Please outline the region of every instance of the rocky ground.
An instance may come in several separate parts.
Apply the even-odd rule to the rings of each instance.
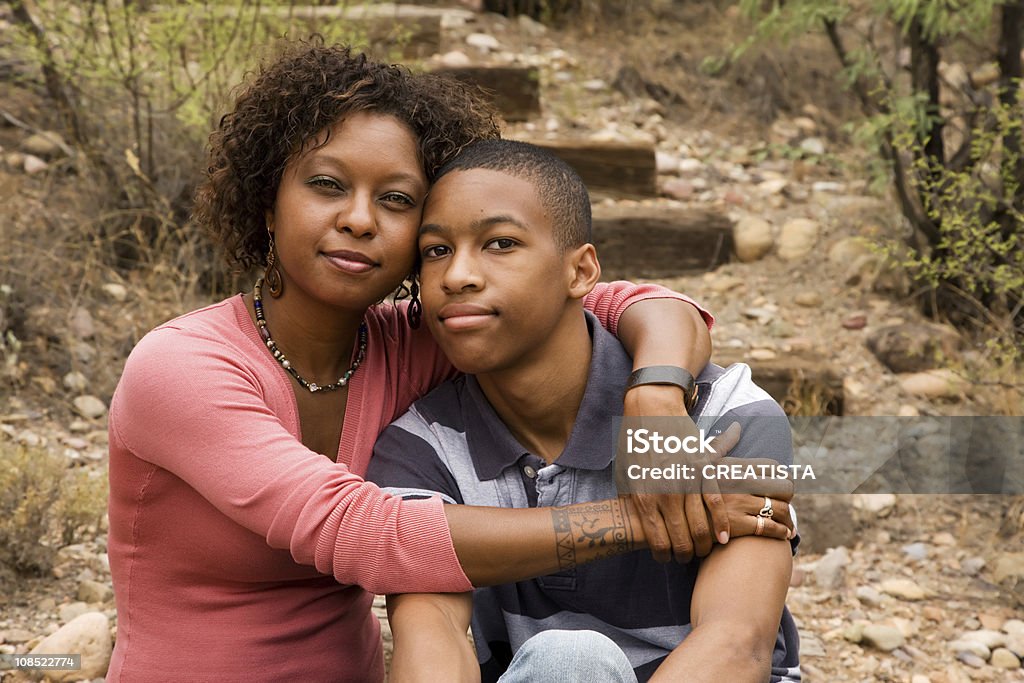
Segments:
[[[859,153],[843,142],[833,113],[808,105],[750,131],[727,117],[687,117],[655,98],[627,97],[615,84],[604,54],[584,32],[556,32],[529,21],[460,13],[451,23],[447,49],[435,63],[526,63],[541,67],[545,110],[540,119],[508,127],[518,137],[571,135],[598,140],[647,141],[657,145],[661,198],[645,200],[596,199],[625,206],[703,207],[726,213],[735,221],[736,260],[709,273],[682,274],[660,282],[699,298],[717,317],[715,348],[756,360],[803,357],[841,369],[847,415],[966,415],[996,412],[1019,414],[1020,407],[963,379],[986,364],[985,354],[950,330],[928,327],[907,298],[906,278],[861,240],[897,235],[900,222],[892,201],[868,193]],[[913,683],[1024,680],[1024,610],[1013,587],[1024,587],[1024,549],[1018,527],[996,529],[1015,499],[998,496],[926,496],[874,494],[797,503],[799,509],[829,510],[828,525],[807,524],[804,547],[798,555],[788,602],[801,630],[803,667],[808,681],[909,681]],[[116,620],[102,524],[80,542],[61,549],[50,576],[13,580],[0,591],[0,653],[82,652],[87,666],[78,676],[102,679]],[[0,439],[52,449],[68,458],[69,465],[103,475],[105,455],[105,401],[91,394],[88,378],[72,373],[61,379],[79,416],[63,419],[59,411],[41,410],[35,398],[11,396],[0,408]],[[61,153],[24,134],[20,148],[4,150],[6,173],[45,177],[47,157]],[[943,339],[926,361],[884,343],[882,330],[896,326],[920,340]],[[83,344],[95,333],[88,309],[71,320]],[[847,529],[841,545],[829,543],[829,527]],[[125,293],[109,282],[112,302]],[[698,40],[696,29],[679,40]]]

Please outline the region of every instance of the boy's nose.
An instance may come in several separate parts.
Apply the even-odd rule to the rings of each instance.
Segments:
[[[456,252],[452,256],[444,273],[442,284],[443,289],[449,293],[456,293],[472,289],[482,289],[483,279],[481,271],[474,259],[469,254]]]

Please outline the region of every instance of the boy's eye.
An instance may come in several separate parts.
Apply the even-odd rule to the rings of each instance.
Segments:
[[[505,250],[516,246],[517,242],[510,238],[497,238],[490,241],[486,244],[486,248],[492,249]]]
[[[443,245],[430,245],[422,249],[422,258],[438,258],[446,255],[451,252],[448,247]]]

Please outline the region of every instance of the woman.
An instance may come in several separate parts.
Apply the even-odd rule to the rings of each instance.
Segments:
[[[502,565],[495,580],[507,581],[557,570],[550,514],[541,511],[445,510],[438,500],[405,502],[387,497],[362,479],[377,433],[417,398],[453,372],[426,332],[414,328],[419,304],[376,305],[412,273],[422,203],[432,174],[446,158],[473,139],[498,135],[491,114],[456,84],[369,61],[364,56],[315,44],[296,47],[260,73],[213,132],[208,176],[197,196],[196,217],[219,237],[231,259],[243,267],[266,262],[265,278],[254,290],[165,323],[146,336],[131,354],[113,400],[110,418],[110,557],[118,608],[118,638],[108,677],[112,680],[158,680],[185,675],[191,680],[383,680],[380,628],[370,609],[373,592],[464,591]],[[649,297],[679,297],[658,288],[621,285],[604,287],[588,304],[613,332],[621,319],[620,335],[641,362],[686,365],[696,374],[708,358],[707,330],[688,304],[666,300],[645,314],[621,314],[630,303]],[[644,316],[665,314],[689,343],[639,343]],[[665,387],[644,387],[630,397],[651,413],[664,414]],[[637,522],[627,530],[643,538]]]

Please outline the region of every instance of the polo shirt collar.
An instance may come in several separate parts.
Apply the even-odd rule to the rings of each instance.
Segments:
[[[593,470],[604,470],[613,460],[616,418],[621,416],[624,387],[632,367],[632,361],[617,339],[603,328],[590,312],[584,312],[592,342],[592,351],[587,384],[575,424],[565,448],[555,463],[564,467]],[[474,376],[466,376],[466,387],[469,400],[463,404],[467,441],[478,480],[489,480],[498,477],[505,468],[515,465],[529,451],[521,445],[504,424],[488,401]]]

